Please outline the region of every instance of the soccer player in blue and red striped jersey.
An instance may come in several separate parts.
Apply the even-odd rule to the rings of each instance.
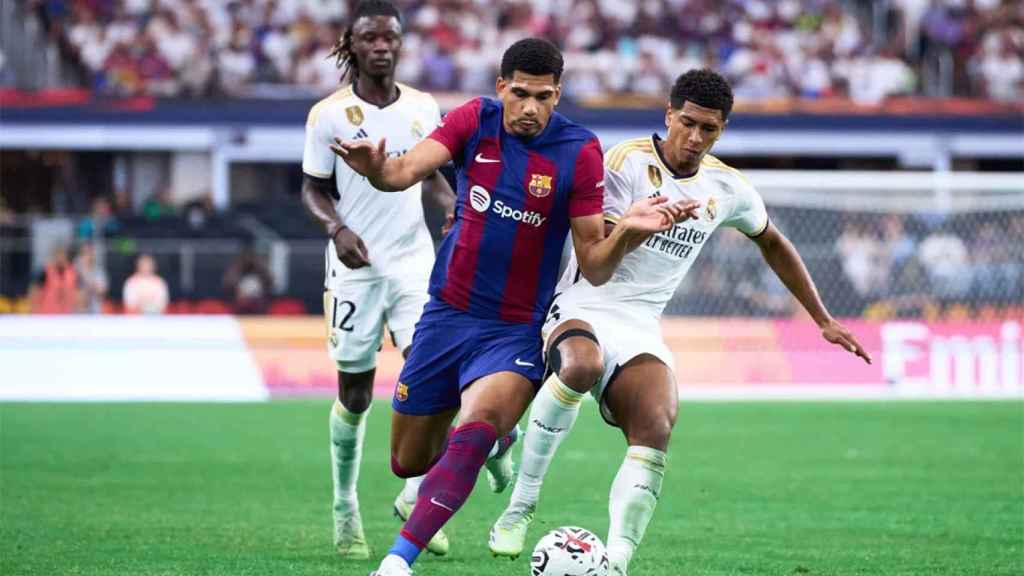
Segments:
[[[499,99],[477,98],[449,112],[441,126],[402,157],[386,158],[384,142],[338,141],[335,152],[379,190],[402,190],[453,160],[457,171],[457,199],[454,223],[437,256],[430,283],[430,300],[416,326],[411,349],[395,390],[391,449],[393,471],[402,478],[426,473],[414,510],[374,576],[404,576],[428,541],[466,501],[487,458],[507,458],[508,441],[497,443],[501,450],[491,453],[497,439],[507,439],[536,392],[544,373],[540,327],[553,294],[564,244],[570,229],[581,273],[595,286],[607,282],[629,248],[649,235],[670,229],[676,221],[693,217],[697,202],[667,203],[660,197],[634,203],[606,238],[602,214],[604,177],[601,148],[594,134],[553,111],[558,101],[563,60],[556,46],[543,39],[524,39],[512,45],[504,54],[496,87]],[[458,411],[459,426],[448,430]],[[503,489],[508,477],[491,488]]]

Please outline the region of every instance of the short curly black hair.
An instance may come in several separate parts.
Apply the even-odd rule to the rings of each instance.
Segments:
[[[702,107],[720,110],[722,114],[723,120],[728,118],[734,102],[732,89],[728,82],[723,76],[712,70],[707,68],[690,70],[684,73],[677,78],[673,86],[670,97],[671,106],[675,109],[681,109],[686,101],[690,101]]]
[[[564,63],[560,50],[548,40],[540,38],[528,38],[517,41],[505,51],[501,63],[500,73],[502,78],[511,79],[516,70],[529,74],[536,75],[553,74],[556,82],[560,80],[563,71]]]

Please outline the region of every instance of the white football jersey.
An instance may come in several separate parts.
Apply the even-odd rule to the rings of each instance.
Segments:
[[[607,151],[605,157],[604,215],[606,220],[616,222],[633,203],[649,197],[667,196],[671,202],[692,198],[700,202],[700,218],[677,224],[670,230],[651,236],[640,246],[625,256],[611,279],[597,288],[583,278],[574,255],[558,284],[557,293],[572,294],[572,301],[579,305],[629,305],[660,315],[714,230],[720,226],[734,227],[752,238],[764,232],[768,224],[768,216],[762,199],[753,187],[739,172],[710,155],[705,156],[696,174],[688,178],[675,178],[657,149],[655,136],[624,141]]]
[[[375,143],[386,137],[386,152],[390,157],[404,154],[433,131],[440,121],[439,107],[432,96],[399,83],[400,97],[387,107],[380,108],[359,98],[349,84],[313,106],[307,119],[303,171],[308,175],[319,178],[335,177],[338,195],[335,201],[335,210],[347,226],[361,238],[366,245],[371,266],[346,272],[348,278],[394,276],[409,272],[414,261],[416,270],[426,269],[428,274],[434,255],[433,243],[425,223],[422,206],[422,185],[418,183],[403,192],[382,192],[374,188],[367,179],[352,170],[330,148],[336,138],[347,140],[367,139]],[[333,245],[328,250],[332,270],[347,270],[338,260]]]

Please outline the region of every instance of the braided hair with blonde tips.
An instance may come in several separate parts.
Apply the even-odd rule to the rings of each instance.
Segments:
[[[396,18],[401,25],[401,15],[397,7],[388,0],[363,0],[356,7],[348,25],[328,56],[328,58],[335,58],[337,67],[342,71],[341,80],[351,75],[353,80],[358,77],[359,71],[355,56],[351,49],[353,26],[361,17],[388,16]]]

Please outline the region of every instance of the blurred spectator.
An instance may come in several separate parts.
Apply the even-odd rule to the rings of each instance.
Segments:
[[[924,239],[920,247],[918,258],[928,275],[934,293],[941,298],[960,298],[966,295],[971,285],[971,267],[969,266],[967,249],[962,239],[950,230],[949,224],[941,227]]]
[[[1011,246],[1006,240],[1006,231],[1001,229],[995,223],[987,222],[980,227],[972,244],[971,253],[973,260],[973,278],[977,295],[984,299],[1001,300],[1011,298],[1015,295],[1020,296],[1021,286],[1020,282],[1021,266],[1020,261],[1015,261],[1011,253]],[[1019,240],[1022,236],[1010,236]]]
[[[883,217],[882,222],[882,242],[884,251],[891,268],[900,268],[910,258],[914,255],[916,248],[916,242],[914,238],[906,233],[903,215],[891,214]]]
[[[191,201],[185,205],[183,212],[186,221],[191,229],[197,232],[203,230],[207,225],[215,210],[211,194],[205,194],[200,197]]]
[[[886,271],[881,265],[883,250],[881,243],[862,225],[851,221],[846,224],[843,232],[837,241],[836,248],[841,258],[843,271],[854,288],[861,297],[867,297],[876,294],[882,287],[886,278]]]
[[[169,300],[169,294],[166,282],[156,272],[156,262],[149,254],[142,254],[137,259],[135,273],[126,280],[123,290],[123,299],[125,312],[133,314],[161,314],[167,307]]]
[[[142,211],[143,216],[148,220],[155,221],[174,215],[175,210],[170,198],[170,190],[168,186],[162,186],[148,198],[143,206]]]
[[[250,248],[246,248],[231,265],[225,273],[223,284],[236,314],[261,314],[266,312],[272,290],[272,279],[269,271],[263,259]]]
[[[496,64],[504,47],[524,36],[542,35],[558,43],[566,52],[565,95],[575,98],[624,92],[654,93],[659,83],[701,64],[721,67],[734,82],[737,96],[750,99],[846,97],[872,105],[893,94],[972,95],[1011,101],[1020,99],[1024,34],[1020,0],[894,0],[871,3],[830,0],[650,0],[635,3],[607,0],[507,0],[483,1],[397,0],[405,28],[398,78],[430,89],[481,92],[492,87]],[[246,95],[260,82],[299,83],[321,94],[335,90],[338,79],[333,61],[325,57],[345,26],[349,2],[329,0],[292,0],[221,2],[188,0],[76,2],[53,0],[41,4],[40,15],[53,31],[64,31],[64,44],[103,92],[206,95],[215,87],[225,94]]]
[[[108,290],[108,276],[97,258],[95,247],[92,243],[85,243],[80,248],[75,264],[75,268],[79,283],[80,311],[89,314],[98,314],[102,312],[102,306]]]
[[[82,219],[77,226],[77,237],[81,240],[88,240],[101,239],[106,236],[117,232],[119,226],[117,220],[113,217],[110,201],[105,197],[97,197],[92,202],[90,214]]]
[[[78,282],[76,271],[69,261],[66,249],[60,246],[54,252],[49,262],[41,273],[32,287],[30,295],[32,313],[49,314],[69,314],[76,311],[79,303]]]

